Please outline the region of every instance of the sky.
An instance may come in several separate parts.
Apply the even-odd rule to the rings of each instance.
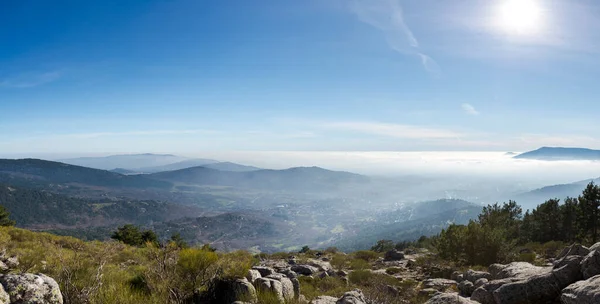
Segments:
[[[0,1],[0,155],[35,153],[74,154],[162,152],[192,154],[201,151],[523,151],[545,146],[566,146],[600,148],[599,120],[600,70],[600,3],[594,0],[443,0],[257,0],[199,1],[195,0],[57,1]]]

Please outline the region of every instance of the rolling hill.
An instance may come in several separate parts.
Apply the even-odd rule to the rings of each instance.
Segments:
[[[186,160],[186,158],[179,156],[168,154],[155,154],[148,153],[144,154],[134,154],[114,155],[102,157],[84,157],[58,160],[58,162],[74,165],[105,170],[111,170],[115,168],[121,168],[130,170],[134,170],[138,168],[149,167],[162,166]]]
[[[600,150],[595,150],[584,148],[576,148],[554,147],[543,147],[536,150],[531,151],[527,152],[514,156],[514,158],[519,159],[526,159],[545,160],[549,161],[556,160],[600,160]]]
[[[120,224],[124,223],[147,224],[157,221],[165,221],[201,213],[197,208],[176,204],[172,204],[154,201],[112,200],[107,199],[95,200],[70,197],[49,192],[4,185],[0,185],[0,205],[4,206],[10,213],[10,217],[17,222],[17,226],[22,227],[40,229],[63,228],[76,228],[95,227]]]
[[[574,182],[574,183],[554,185],[544,187],[516,195],[514,198],[518,203],[522,205],[523,209],[532,209],[549,199],[557,198],[562,200],[568,197],[579,197],[589,182],[594,181],[596,184],[600,182],[600,178],[592,179]]]
[[[124,175],[108,171],[72,165],[56,162],[37,159],[20,159],[16,160],[8,159],[0,159],[0,183],[26,187],[58,187],[72,185],[78,185],[100,187],[127,188],[134,188],[145,189],[149,188],[160,189],[168,189],[172,187],[170,183],[147,178],[143,176],[135,175]]]
[[[261,168],[250,166],[243,165],[230,162],[217,162],[219,163],[214,163],[203,165],[203,167],[222,171],[239,172],[245,172],[261,170]]]
[[[309,192],[320,191],[334,190],[344,185],[353,184],[363,184],[369,182],[369,178],[361,175],[346,172],[332,171],[317,167],[300,167],[281,170],[260,170],[245,172],[235,172],[223,171],[202,167],[195,167],[180,170],[156,173],[148,175],[149,178],[164,181],[194,185],[227,186],[234,187],[267,190],[305,191]]]

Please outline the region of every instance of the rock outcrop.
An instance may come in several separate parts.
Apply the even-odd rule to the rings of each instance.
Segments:
[[[43,274],[36,274],[27,273],[23,274],[8,274],[0,276],[0,281],[5,291],[10,296],[10,302],[6,303],[33,303],[56,304],[63,304],[63,298],[59,286],[55,280]],[[0,298],[2,298],[1,293]]]
[[[361,290],[355,288],[355,290],[347,292],[340,298],[338,299],[334,297],[328,296],[320,296],[312,300],[309,304],[366,304],[366,300]]]
[[[384,260],[387,261],[399,261],[404,259],[405,258],[404,253],[395,249],[388,251],[385,253]]]
[[[328,296],[320,296],[310,301],[310,303],[308,304],[336,304],[336,303],[338,299],[334,297]]]
[[[457,293],[439,293],[431,298],[425,303],[428,304],[475,304],[478,302],[475,302],[467,298],[463,297],[462,297]]]
[[[355,289],[355,290],[347,292],[338,300],[337,300],[336,304],[366,304],[366,300],[361,290],[357,289]]]
[[[566,304],[587,304],[600,303],[600,275],[597,275],[586,280],[576,282],[570,285],[563,289],[560,299],[561,303]]]
[[[437,278],[439,279],[429,279],[424,281],[423,283],[423,287],[426,288],[431,288],[435,289],[439,291],[444,291],[448,289],[449,288],[457,286],[457,282],[453,280],[445,279],[441,279]]]
[[[581,267],[583,278],[587,279],[600,274],[600,251],[596,250],[592,250],[588,255],[586,255],[581,263]]]
[[[319,272],[318,268],[315,267],[310,265],[293,265],[291,268],[291,270],[297,273],[297,274],[309,276]]]

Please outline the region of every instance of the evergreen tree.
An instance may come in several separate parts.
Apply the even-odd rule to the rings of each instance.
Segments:
[[[16,222],[10,219],[10,214],[6,209],[4,206],[0,206],[0,226],[14,226]]]
[[[600,196],[600,187],[592,182],[590,182],[585,189],[582,194],[579,198],[581,226],[581,233],[583,237],[588,237],[591,232],[591,238],[593,243],[596,243],[598,240],[598,224],[599,218]]]
[[[564,204],[559,207],[562,222],[561,237],[562,240],[568,242],[572,242],[576,241],[578,227],[577,224],[577,218],[579,207],[579,203],[577,198],[571,198],[569,197],[565,199]]]

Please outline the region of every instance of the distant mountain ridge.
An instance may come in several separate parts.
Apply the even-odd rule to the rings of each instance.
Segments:
[[[72,184],[76,184],[99,187],[132,188],[146,189],[146,188],[169,189],[173,186],[171,183],[149,179],[143,176],[135,175],[124,175],[103,170],[38,159],[0,159],[0,183],[29,187],[33,186],[37,187],[54,186]]]
[[[514,199],[523,206],[523,209],[531,209],[549,199],[557,198],[562,200],[568,197],[578,197],[585,188],[588,183],[592,181],[597,184],[600,183],[600,177],[595,179],[589,179],[566,184],[551,185],[516,195]]]
[[[315,191],[332,190],[344,184],[359,183],[366,183],[370,181],[368,177],[352,173],[340,171],[333,171],[317,167],[299,167],[280,170],[269,170],[265,169],[243,172],[221,171],[201,166],[186,169],[149,174],[149,178],[166,181],[173,183],[182,183],[196,185],[229,186],[234,187],[276,190]]]
[[[156,154],[146,153],[144,154],[127,154],[113,155],[102,157],[86,157],[66,159],[56,160],[59,162],[97,169],[108,170],[119,168],[136,171],[137,168],[161,166],[183,161],[188,159],[187,158],[170,154]]]
[[[594,150],[586,148],[577,148],[555,147],[543,147],[536,150],[531,151],[527,152],[514,156],[514,158],[519,159],[525,159],[548,160],[548,161],[555,160],[600,160],[600,150]]]

